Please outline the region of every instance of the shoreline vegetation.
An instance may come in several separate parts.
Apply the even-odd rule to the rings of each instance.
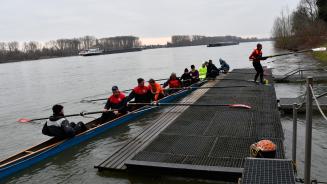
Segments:
[[[300,1],[296,9],[292,12],[282,11],[280,16],[276,18],[273,26],[272,33],[273,37],[275,41],[274,44],[276,48],[285,49],[295,51],[305,49],[310,49],[316,47],[327,46],[327,0],[301,0]],[[312,57],[320,61],[327,62],[327,52],[318,52],[312,54]]]
[[[265,41],[272,40],[269,38],[260,39],[255,37],[247,38],[232,36],[214,36],[210,37],[199,35],[173,35],[171,38],[171,42],[163,45],[142,45],[139,37],[133,36],[121,36],[101,38],[97,38],[93,36],[86,36],[78,38],[53,40],[43,43],[35,41],[32,41],[20,43],[16,41],[6,42],[0,42],[0,64],[5,63],[25,61],[34,60],[56,58],[62,57],[77,56],[80,51],[94,48],[98,48],[105,51],[103,52],[108,54],[128,52],[132,50],[137,50],[161,48],[206,45],[221,42],[246,42]]]

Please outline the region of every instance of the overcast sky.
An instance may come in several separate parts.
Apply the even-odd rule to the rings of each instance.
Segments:
[[[86,35],[93,35],[97,37],[106,37],[124,35],[133,35],[141,37],[145,43],[160,42],[165,42],[171,35],[182,34],[197,34],[210,36],[219,35],[253,36],[262,37],[269,37],[274,19],[280,14],[281,10],[287,7],[291,10],[295,8],[300,0],[0,0],[0,41],[9,41],[13,40],[22,41],[44,41],[61,38],[67,38],[80,37]]]

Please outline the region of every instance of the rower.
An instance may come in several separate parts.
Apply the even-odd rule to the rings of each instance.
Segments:
[[[199,80],[199,74],[198,70],[196,70],[194,65],[191,65],[191,71],[189,72],[192,79],[192,84],[198,82]]]
[[[177,79],[176,73],[172,73],[170,76],[170,78],[165,82],[163,86],[164,88],[168,86],[169,86],[169,89],[168,94],[171,94],[176,92],[182,87],[182,83],[178,77]],[[178,89],[176,89],[177,87]]]
[[[164,93],[164,91],[160,84],[156,82],[155,81],[154,79],[150,79],[149,82],[148,88],[149,88],[153,96],[153,100],[157,102],[157,101],[165,96]]]
[[[207,70],[206,63],[203,63],[201,67],[199,69],[199,78],[200,80],[204,80],[206,78]]]
[[[84,123],[83,122],[79,122],[76,124],[73,122],[70,123],[65,117],[64,113],[63,106],[57,104],[52,107],[53,115],[49,117],[49,118],[44,125],[42,131],[43,134],[46,135],[58,138],[60,139],[71,138],[87,129]]]
[[[152,97],[153,96],[150,90],[146,85],[145,87],[145,82],[143,78],[139,78],[137,79],[138,85],[132,91],[127,98],[126,102],[132,101],[130,100],[135,99],[134,102],[135,103],[151,103]],[[131,110],[134,110],[138,108],[144,106],[142,105],[135,105],[131,107]]]
[[[192,81],[192,78],[190,74],[188,69],[186,68],[185,67],[184,72],[181,77],[180,79],[181,79],[183,86],[184,87],[190,86]]]
[[[208,63],[206,63],[207,69],[206,78],[214,78],[212,79],[217,78],[215,77],[219,75],[219,69],[212,63],[212,59],[211,61],[210,59]]]
[[[226,74],[227,72],[228,74],[228,72],[230,68],[230,67],[226,62],[226,61],[221,58],[219,60],[221,67],[220,66],[219,70]]]
[[[113,86],[112,89],[112,94],[108,99],[103,111],[105,111],[104,112],[101,117],[101,119],[104,121],[102,122],[109,121],[116,118],[118,115],[122,115],[127,113],[126,100],[126,95],[125,97],[124,93],[120,92],[117,86]]]

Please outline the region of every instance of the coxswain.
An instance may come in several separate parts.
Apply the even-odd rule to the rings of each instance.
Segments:
[[[164,93],[164,91],[160,84],[156,82],[155,81],[154,79],[150,79],[149,82],[148,88],[149,88],[153,96],[153,101],[157,102],[159,100],[165,96]]]
[[[200,80],[204,80],[205,79],[207,74],[207,70],[206,63],[203,63],[201,67],[199,69],[199,78]]]
[[[61,105],[57,104],[52,107],[53,115],[49,117],[49,118],[44,125],[42,131],[43,134],[48,136],[55,137],[60,139],[71,138],[87,129],[83,122],[79,122],[76,124],[73,122],[69,122],[64,116],[64,107]]]
[[[215,77],[219,75],[219,69],[213,64],[212,60],[208,60],[210,61],[207,63],[206,62],[207,70],[206,78],[214,78],[212,79],[217,78]]]
[[[191,71],[189,72],[192,79],[192,84],[198,82],[199,80],[199,74],[198,69],[197,71],[194,65],[191,65]]]
[[[167,87],[168,86],[169,86],[168,93],[169,94],[171,94],[177,92],[182,87],[182,83],[178,77],[177,79],[176,73],[172,73],[170,76],[170,78],[164,83],[163,88]]]
[[[145,86],[145,82],[143,78],[137,78],[138,86],[134,87],[134,88],[127,98],[127,102],[132,101],[130,100],[134,99],[134,103],[151,103],[152,99],[152,95],[153,96],[148,86]],[[129,107],[132,108],[129,110],[134,110],[143,106],[145,105],[134,105]]]
[[[226,74],[226,72],[227,74],[230,69],[230,67],[226,62],[226,61],[221,58],[219,60],[221,67],[220,66],[219,70]]]
[[[258,43],[257,46],[256,50],[255,48],[254,50],[249,57],[250,61],[252,61],[253,66],[256,71],[256,76],[255,74],[254,82],[256,82],[259,75],[260,75],[260,83],[262,84],[264,83],[263,78],[264,71],[262,66],[260,62],[261,60],[265,60],[268,58],[266,57],[262,57],[262,44]]]
[[[119,91],[118,87],[117,86],[113,86],[112,89],[112,94],[108,99],[105,106],[103,111],[104,111],[101,117],[101,118],[103,121],[103,122],[112,120],[113,119],[114,119],[120,115],[126,114],[127,113],[126,98],[125,94]]]
[[[184,72],[180,78],[182,82],[183,87],[185,87],[190,86],[192,82],[192,78],[190,73],[188,69],[186,68],[185,67]]]

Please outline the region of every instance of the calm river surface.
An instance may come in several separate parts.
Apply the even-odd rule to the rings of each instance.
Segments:
[[[166,78],[173,72],[181,74],[185,67],[189,68],[192,63],[199,67],[204,60],[212,59],[217,66],[219,57],[224,59],[234,68],[253,67],[247,58],[257,43],[243,43],[236,46],[219,47],[209,48],[202,46],[156,49],[137,52],[87,57],[71,57],[2,64],[0,66],[0,160],[26,148],[49,139],[41,134],[43,122],[21,124],[16,122],[17,118],[24,117],[35,118],[48,116],[51,112],[52,105],[58,103],[64,105],[66,114],[103,109],[103,102],[91,103],[79,103],[83,99],[105,98],[109,93],[112,85],[117,85],[122,89],[128,89],[136,85],[136,78],[141,77],[146,79],[153,78],[157,79]],[[126,183],[212,183],[208,181],[165,177],[144,178],[132,177],[123,175],[109,174],[101,175],[92,167],[102,161],[145,128],[149,123],[155,114],[144,117],[139,120],[109,131],[104,134],[65,151],[60,154],[34,166],[1,182],[16,183],[113,183],[117,184]],[[327,123],[317,114],[314,118],[313,143],[313,178],[323,181],[327,181],[327,177],[325,173],[327,169]],[[274,62],[265,64],[274,68],[274,74],[282,74],[299,67],[319,67],[323,65],[306,56],[299,55],[280,58]],[[276,84],[277,97],[295,97],[303,93],[304,89],[303,84]],[[302,177],[304,150],[304,119],[301,115],[299,122],[298,158],[299,177]],[[282,119],[285,135],[285,146],[288,159],[291,155],[292,117],[284,114]],[[279,52],[273,49],[272,42],[263,42],[265,55],[273,54]],[[86,122],[92,119],[69,118],[73,121],[82,120]],[[320,84],[320,91],[324,91],[324,85]]]

